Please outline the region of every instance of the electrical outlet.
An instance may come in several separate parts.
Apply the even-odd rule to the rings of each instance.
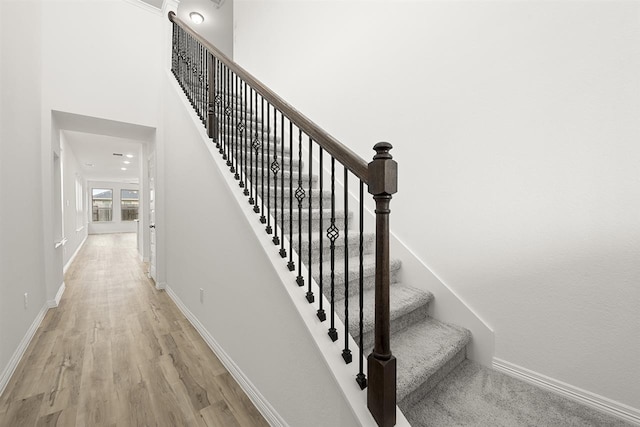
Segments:
[[[28,292],[26,293],[24,293],[24,308],[27,309],[28,307]]]
[[[204,301],[204,289],[202,288],[200,288],[200,302],[203,303]]]

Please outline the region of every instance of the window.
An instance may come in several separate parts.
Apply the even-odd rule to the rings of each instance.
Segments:
[[[112,221],[113,189],[104,189],[92,188],[92,221]]]
[[[139,195],[137,190],[133,190],[121,189],[121,221],[130,221],[138,219]]]

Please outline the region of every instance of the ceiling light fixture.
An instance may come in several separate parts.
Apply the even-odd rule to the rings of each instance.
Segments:
[[[197,12],[191,12],[189,15],[190,19],[196,24],[199,24],[203,22],[204,20],[204,16]]]
[[[128,158],[132,158],[135,157],[131,154],[127,154],[126,157]]]
[[[122,162],[125,164],[130,164],[131,162],[126,160]]]
[[[126,171],[127,169],[128,168],[122,167],[121,170]]]

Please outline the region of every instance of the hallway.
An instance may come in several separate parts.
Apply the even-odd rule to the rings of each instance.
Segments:
[[[65,276],[66,290],[58,308],[49,310],[0,400],[0,427],[55,426],[267,426],[266,422],[199,335],[164,292],[157,291],[146,276],[143,265],[138,259],[135,234],[90,235]]]

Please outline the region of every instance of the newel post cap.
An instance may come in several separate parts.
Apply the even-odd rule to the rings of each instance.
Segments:
[[[368,164],[368,174],[369,178],[368,193],[375,195],[380,195],[385,194],[389,195],[397,193],[397,162],[392,157],[389,151],[393,148],[391,144],[387,142],[378,142],[373,148],[376,152],[373,158],[373,161]]]

